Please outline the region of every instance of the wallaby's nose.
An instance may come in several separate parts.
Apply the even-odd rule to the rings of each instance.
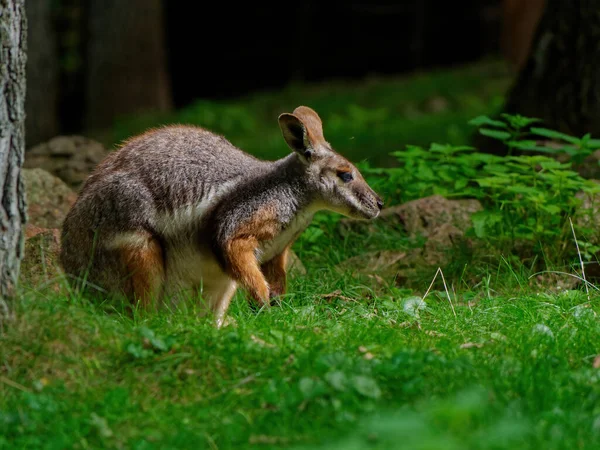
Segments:
[[[384,204],[384,203],[381,199],[377,199],[377,205],[380,210],[383,208]]]

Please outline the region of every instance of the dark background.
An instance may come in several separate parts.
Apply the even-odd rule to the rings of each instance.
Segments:
[[[255,90],[282,86],[292,80],[321,81],[334,77],[354,78],[372,74],[394,74],[421,69],[459,64],[497,53],[499,48],[501,2],[497,0],[461,0],[457,2],[426,0],[413,0],[378,2],[361,1],[293,2],[285,6],[262,5],[251,2],[221,2],[206,9],[205,2],[186,2],[182,0],[170,0],[165,4],[168,56],[175,106],[183,106],[196,97],[217,98],[236,96]]]
[[[279,88],[293,82],[319,82],[335,78],[358,79],[372,75],[398,74],[457,65],[499,55],[504,6],[514,0],[438,0],[294,2],[287,3],[207,2],[174,0],[28,0],[26,4],[29,26],[28,46],[27,141],[28,147],[60,134],[84,133],[110,128],[118,118],[146,112],[166,112],[183,107],[198,99],[226,99],[262,90]]]

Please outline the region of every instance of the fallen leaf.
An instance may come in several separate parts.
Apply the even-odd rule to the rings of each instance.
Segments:
[[[250,338],[251,340],[259,345],[269,348],[274,348],[275,346],[254,335],[251,335]]]
[[[280,436],[256,435],[251,435],[249,439],[249,444],[262,444],[271,445],[286,444],[290,442],[289,438],[284,437]]]
[[[600,355],[597,355],[594,359],[593,364],[593,368],[597,368],[596,369],[600,368]]]
[[[374,359],[375,356],[371,353],[370,352],[366,352],[365,354],[364,352],[363,358],[367,360],[370,360]]]
[[[323,293],[322,298],[329,302],[330,302],[334,299],[339,299],[348,302],[352,302],[356,301],[356,300],[346,296],[342,295],[342,291],[338,289],[328,294],[324,294]]]
[[[364,353],[365,353],[369,350],[364,346],[359,346],[358,348],[359,352]]]
[[[386,283],[384,279],[380,276],[376,274],[372,274],[368,275],[368,278],[374,279],[379,285],[386,285]]]
[[[461,343],[460,348],[463,349],[478,348],[482,348],[483,346],[483,344],[481,343],[467,342],[462,344]]]
[[[426,330],[425,333],[430,336],[435,337],[443,337],[446,335],[443,333],[432,330]]]

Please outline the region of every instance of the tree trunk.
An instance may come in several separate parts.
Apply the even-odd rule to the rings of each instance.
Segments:
[[[167,71],[162,0],[90,0],[89,13],[89,29],[87,77],[87,104],[86,127],[91,128],[110,126],[117,116],[145,111],[162,111],[171,108],[171,91]]]
[[[600,41],[600,0],[547,0],[545,9],[534,38],[530,53],[525,64],[508,96],[505,112],[543,119],[545,127],[580,136],[589,132],[596,137],[600,137],[600,63],[598,50]]]
[[[26,103],[26,126],[27,146],[30,147],[57,135],[59,131],[58,110],[58,92],[59,70],[57,48],[57,36],[55,31],[52,7],[54,0],[27,0],[26,4],[27,20],[29,28],[36,31],[28,34],[27,57],[27,75],[28,85]]]
[[[26,220],[26,213],[23,184],[20,170],[23,162],[25,143],[24,127],[25,123],[26,59],[27,31],[24,0],[0,0],[0,326],[8,311],[8,299],[14,295],[23,251],[23,227]]]
[[[503,54],[512,67],[517,70],[521,70],[526,61],[530,51],[532,41],[544,10],[545,0],[504,0],[503,5],[502,36],[501,43]]]

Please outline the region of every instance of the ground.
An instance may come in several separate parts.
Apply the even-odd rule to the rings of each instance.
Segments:
[[[175,310],[132,313],[117,302],[93,303],[87,299],[23,285],[13,320],[0,335],[0,448],[151,448],[448,449],[596,448],[600,443],[600,352],[599,293],[595,286],[567,282],[578,270],[567,261],[560,268],[565,274],[537,274],[540,256],[525,260],[495,251],[478,260],[468,256],[473,247],[454,249],[443,266],[444,281],[436,266],[426,266],[401,277],[397,271],[372,273],[347,264],[376,252],[408,254],[425,246],[425,240],[392,223],[363,228],[344,227],[334,215],[320,215],[294,247],[306,268],[306,274],[295,274],[279,306],[257,311],[248,307],[243,293],[238,293],[230,311],[228,325],[218,330],[188,303]],[[507,82],[495,64],[398,80],[375,80],[360,86],[334,82],[330,91],[325,87],[299,87],[229,103],[201,103],[180,113],[176,120],[220,125],[222,133],[258,154],[273,156],[284,148],[275,123],[267,125],[282,97],[291,105],[305,103],[323,113],[326,135],[341,150],[347,147],[358,158],[366,146],[379,156],[373,160],[384,165],[388,153],[408,143],[464,142],[472,131],[465,123],[472,116],[493,112]],[[434,97],[435,110],[398,114],[394,111]],[[119,125],[114,134],[131,135],[141,123],[138,119]],[[242,117],[228,126],[222,117]],[[570,248],[575,244],[567,239],[560,245]],[[162,118],[145,118],[149,125]],[[362,109],[350,105],[364,101]]]

